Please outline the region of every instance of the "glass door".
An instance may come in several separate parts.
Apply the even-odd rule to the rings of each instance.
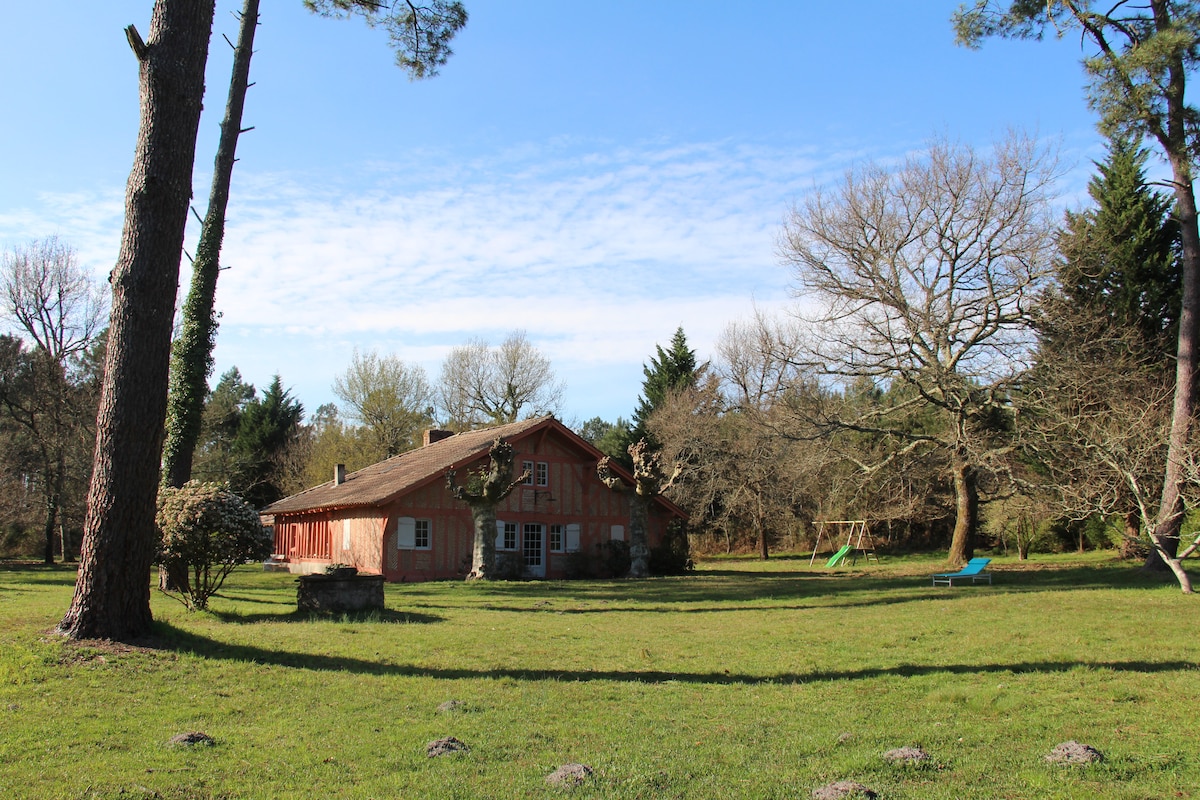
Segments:
[[[544,538],[544,525],[537,523],[526,523],[523,527],[522,550],[525,572],[529,577],[545,577]]]

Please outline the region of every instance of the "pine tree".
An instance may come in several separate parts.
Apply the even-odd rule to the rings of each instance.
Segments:
[[[283,493],[278,474],[281,461],[288,447],[296,440],[303,415],[303,407],[282,385],[280,376],[276,375],[260,400],[256,398],[247,403],[242,411],[232,449],[237,470],[230,487],[254,507],[260,508],[283,497]]]
[[[663,405],[673,393],[694,387],[704,367],[697,364],[695,351],[689,348],[684,330],[680,326],[673,335],[669,350],[664,350],[660,345],[656,345],[656,357],[650,358],[650,364],[643,367],[644,376],[643,393],[638,399],[638,405],[634,413],[634,424],[631,440],[635,443],[643,438],[651,440],[646,427],[646,422],[654,411]]]
[[[1171,200],[1148,185],[1144,174],[1148,152],[1123,136],[1109,140],[1107,161],[1096,164],[1098,172],[1089,183],[1089,193],[1096,206],[1080,213],[1067,212],[1066,227],[1058,241],[1064,257],[1058,275],[1067,313],[1085,314],[1114,325],[1135,327],[1148,346],[1174,352],[1180,303],[1179,226],[1170,216]]]

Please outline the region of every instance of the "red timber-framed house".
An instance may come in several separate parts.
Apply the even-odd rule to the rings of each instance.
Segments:
[[[609,540],[628,540],[629,492],[613,492],[596,477],[596,464],[603,454],[550,415],[501,426],[459,433],[429,431],[424,446],[373,465],[273,503],[261,512],[274,517],[274,562],[296,573],[320,572],[333,563],[354,566],[362,573],[383,574],[388,581],[418,581],[464,577],[470,568],[474,531],[470,509],[447,490],[446,471],[456,470],[460,484],[472,472],[487,465],[489,449],[498,436],[515,449],[514,478],[527,468],[531,475],[497,507],[496,557],[516,559],[525,578],[567,578],[573,553],[595,554],[598,547]],[[664,498],[657,498],[648,516],[648,546],[658,546],[672,521],[686,522],[686,513]],[[631,486],[633,477],[615,463],[611,468]]]

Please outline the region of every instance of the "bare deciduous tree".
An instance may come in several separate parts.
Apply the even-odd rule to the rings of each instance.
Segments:
[[[1137,331],[1088,316],[1069,319],[1066,314],[1055,316],[1055,335],[1044,342],[1037,365],[1023,387],[1020,433],[1023,446],[1041,469],[1064,514],[1079,520],[1095,514],[1105,516],[1118,515],[1125,519],[1126,537],[1136,540],[1141,530],[1154,533],[1163,486],[1163,463],[1168,457],[1174,377],[1163,367],[1160,354],[1148,349]],[[1189,478],[1180,483],[1181,495],[1191,508],[1200,503],[1200,483],[1196,481],[1198,461],[1194,447],[1185,451],[1180,473]],[[1151,543],[1187,594],[1191,592],[1191,579],[1181,565],[1184,554],[1164,547],[1161,537],[1151,535]]]
[[[0,265],[0,295],[4,316],[54,361],[61,364],[74,355],[84,352],[94,343],[103,323],[107,308],[103,292],[89,273],[79,265],[74,250],[54,236],[6,252]]]
[[[818,191],[788,216],[779,245],[782,260],[793,268],[798,294],[807,303],[799,314],[810,326],[809,365],[827,376],[850,381],[861,378],[912,389],[908,402],[824,420],[832,428],[874,432],[908,442],[898,453],[937,453],[947,455],[956,496],[956,522],[950,552],[951,563],[962,563],[971,556],[976,531],[981,473],[998,450],[993,436],[1007,411],[1007,389],[1024,364],[1033,342],[1030,316],[1032,301],[1051,274],[1054,241],[1048,197],[1055,174],[1054,157],[1031,139],[1013,134],[986,153],[944,141],[934,141],[926,153],[908,158],[895,170],[873,165],[853,171],[833,192]],[[892,423],[916,408],[935,410],[943,425],[922,429]]]
[[[514,422],[521,418],[558,412],[561,404],[564,386],[555,376],[549,359],[530,343],[524,331],[511,332],[500,345],[494,348],[482,339],[474,339],[463,346],[454,348],[443,363],[438,394],[438,401],[447,425],[452,429],[461,430],[488,425]]]
[[[418,365],[409,365],[394,355],[379,356],[374,350],[363,354],[355,349],[350,365],[344,374],[335,378],[333,393],[345,404],[347,416],[364,427],[376,450],[376,460],[393,456],[419,446],[422,431],[432,425],[433,393],[423,369]]]
[[[87,407],[90,393],[80,393],[73,375],[87,350],[97,341],[106,309],[103,293],[91,275],[79,265],[73,250],[54,236],[5,253],[0,261],[0,310],[14,329],[33,344],[29,353],[19,347],[3,361],[0,397],[11,418],[26,431],[35,452],[44,512],[44,561],[52,564],[56,529],[60,534],[63,558],[70,558],[61,512],[69,459],[82,430],[90,429],[94,406]]]

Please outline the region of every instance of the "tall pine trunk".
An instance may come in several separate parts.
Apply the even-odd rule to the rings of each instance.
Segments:
[[[155,513],[161,461],[172,325],[204,82],[204,72],[216,0],[156,0],[146,43],[132,26],[125,30],[138,61],[141,119],[133,167],[127,185],[125,220],[119,257],[110,278],[113,291],[105,369],[97,418],[97,435],[79,571],[74,597],[58,629],[72,638],[133,639],[148,633],[152,624],[149,573],[155,556]]]
[[[244,0],[225,114],[222,124],[208,206],[194,260],[190,288],[182,310],[181,333],[172,350],[170,386],[163,463],[163,485],[179,489],[190,479],[196,446],[200,435],[203,409],[210,374],[217,323],[214,313],[215,297],[231,182],[242,121],[255,33],[258,23],[259,0]]]

